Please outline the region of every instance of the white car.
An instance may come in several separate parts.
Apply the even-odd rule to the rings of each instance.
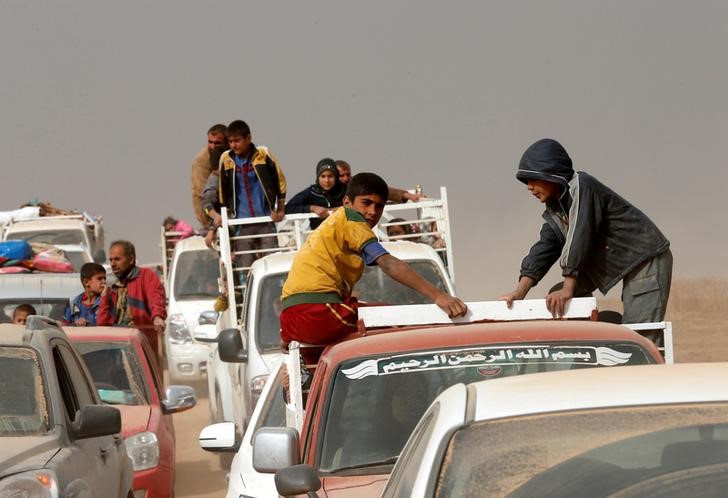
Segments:
[[[256,431],[262,427],[286,427],[286,407],[283,391],[283,382],[285,374],[285,368],[281,359],[277,361],[270,375],[272,380],[266,383],[254,410],[249,423],[231,463],[228,482],[228,488],[226,498],[278,496],[274,481],[274,475],[270,473],[261,473],[256,471],[253,466],[253,438]],[[222,434],[228,434],[233,431],[225,425],[233,425],[232,421],[206,426],[200,433],[199,440],[201,448],[210,451],[222,451],[216,447]],[[231,458],[233,453],[221,453]]]
[[[728,363],[637,366],[557,372],[489,380],[468,385],[458,384],[440,394],[425,413],[408,440],[382,494],[383,498],[494,496],[553,498],[567,496],[636,498],[641,497],[724,496],[728,485],[728,381]],[[292,476],[277,476],[295,487]]]
[[[213,310],[215,300],[218,295],[218,255],[208,248],[201,237],[195,236],[178,241],[175,248],[169,278],[168,313],[166,330],[164,336],[169,375],[173,382],[185,382],[205,379],[209,345],[194,338],[195,330],[199,325],[214,324],[217,316]]]
[[[221,361],[219,349],[211,350],[208,366],[208,384],[210,396],[211,422],[233,421],[239,428],[244,429],[272,368],[281,359],[279,327],[280,299],[282,287],[296,253],[274,253],[255,261],[251,267],[247,278],[241,331],[218,324],[224,334],[235,336],[245,354],[235,351]],[[404,241],[381,243],[392,255],[408,263],[422,276],[443,291],[453,295],[454,289],[439,255],[429,245]],[[384,274],[378,266],[367,267],[362,278],[355,288],[361,301],[394,304],[425,304],[427,300],[415,291],[393,280]]]

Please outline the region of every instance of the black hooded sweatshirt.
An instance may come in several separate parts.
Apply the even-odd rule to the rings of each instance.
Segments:
[[[310,213],[310,207],[313,205],[331,209],[342,206],[346,190],[346,186],[339,181],[338,172],[333,161],[326,159],[320,162],[316,169],[316,179],[315,183],[298,193],[288,201],[285,207],[285,214],[304,213]],[[318,183],[318,177],[324,169],[329,170],[334,174],[336,181],[334,185],[330,190],[326,191],[321,188]],[[321,218],[310,218],[310,224],[311,230],[316,228],[325,220]],[[334,165],[333,168],[321,165],[326,161],[330,161]]]
[[[559,260],[563,275],[577,278],[581,287],[590,290],[597,288],[605,294],[631,271],[644,262],[668,249],[669,242],[656,226],[645,214],[595,178],[584,172],[574,172],[571,160],[566,151],[556,140],[542,139],[530,146],[524,153],[516,177],[525,184],[530,179],[545,180],[560,185],[563,189],[559,200],[548,202],[543,217],[545,221],[540,232],[540,240],[533,245],[521,264],[520,275],[540,281],[554,263]]]

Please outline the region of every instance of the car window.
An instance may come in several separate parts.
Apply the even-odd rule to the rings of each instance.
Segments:
[[[218,287],[219,267],[217,254],[213,251],[208,249],[187,251],[179,254],[175,264],[173,292],[175,299],[180,301],[189,300],[212,299],[216,298],[218,294]]]
[[[356,359],[342,363],[332,380],[333,384],[324,423],[322,444],[318,465],[322,472],[336,471],[346,467],[369,466],[379,462],[393,461],[401,451],[407,438],[426,409],[439,393],[451,385],[544,371],[601,366],[644,364],[653,362],[642,348],[635,344],[619,344],[597,343],[582,345],[554,343],[512,344],[482,347],[453,348]]]
[[[75,390],[80,407],[92,404],[96,404],[97,398],[94,394],[94,387],[90,384],[77,355],[74,352],[67,344],[61,343],[57,346],[63,357],[64,362]]]
[[[511,418],[473,423],[455,432],[448,444],[441,468],[435,497],[495,496],[554,498],[564,496],[611,496],[640,482],[706,465],[728,464],[728,426],[725,422],[728,403],[664,405],[571,411]],[[704,496],[698,493],[685,496]],[[563,393],[568,396],[577,393]]]
[[[58,383],[65,410],[68,420],[75,421],[77,412],[80,408],[79,401],[68,369],[65,363],[59,347],[52,347],[53,357]]]
[[[12,318],[15,308],[21,304],[31,304],[39,315],[46,316],[55,320],[62,320],[63,318],[65,309],[69,302],[69,298],[43,299],[37,299],[18,298],[14,299],[8,299],[0,300],[0,323],[4,323],[12,322]]]
[[[380,267],[375,265],[366,267],[362,277],[354,289],[354,294],[361,302],[380,303],[394,305],[431,304],[428,299],[413,289],[394,280],[385,274]],[[407,260],[408,265],[422,277],[441,291],[449,293],[444,276],[436,264],[430,260]]]
[[[276,350],[280,347],[280,324],[279,317],[281,310],[280,298],[283,284],[287,277],[287,273],[269,275],[263,278],[259,287],[259,298],[257,302],[257,311],[256,334],[257,343],[261,351]],[[378,266],[368,267],[365,270],[362,278],[355,287],[355,294],[361,302],[384,303],[394,305],[419,304],[425,304],[430,302],[424,296],[387,276]],[[446,282],[437,265],[430,260],[407,260],[408,264],[424,278],[440,290],[448,292]]]
[[[35,351],[29,348],[21,347],[0,347],[0,437],[7,436],[26,436],[46,433],[49,429],[48,403],[45,394],[45,386],[38,357]]]
[[[25,240],[31,243],[40,243],[54,245],[87,245],[82,231],[76,230],[50,230],[48,231],[32,231],[12,232],[7,234],[6,240]]]
[[[268,396],[261,410],[255,429],[256,430],[262,427],[282,427],[286,426],[286,408],[284,396],[284,389],[282,384],[282,380],[285,370],[281,370],[271,386]]]
[[[76,347],[80,351],[95,384],[96,389],[102,401],[108,404],[131,405],[137,405],[150,404],[148,388],[144,379],[142,367],[138,358],[128,342],[101,342],[95,341],[83,342],[75,342]]]
[[[387,488],[393,488],[393,497],[407,498],[411,496],[413,485],[427,446],[426,442],[428,441],[434,429],[438,413],[440,409],[440,404],[436,403],[432,407],[423,417],[409,439],[400,457],[405,464],[398,468],[391,476],[387,483]]]
[[[155,389],[160,400],[164,400],[165,398],[163,382],[159,372],[157,357],[151,349],[151,345],[146,340],[142,340],[141,343],[144,357],[152,373],[153,388]]]

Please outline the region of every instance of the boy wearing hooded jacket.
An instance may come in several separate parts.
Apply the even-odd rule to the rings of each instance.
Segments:
[[[304,213],[315,213],[319,218],[310,219],[310,229],[316,229],[329,214],[331,210],[342,206],[345,193],[345,185],[339,181],[339,174],[335,161],[330,158],[324,158],[317,163],[316,170],[316,182],[291,198],[285,206],[285,214]]]
[[[541,139],[530,146],[522,156],[516,176],[546,208],[543,214],[544,221],[539,238],[522,261],[519,281],[515,290],[500,297],[511,307],[513,300],[523,299],[531,288],[537,284],[558,259],[564,278],[563,288],[545,296],[547,307],[557,318],[563,315],[566,302],[577,294],[590,292],[597,288],[605,295],[619,280],[623,282],[622,300],[624,305],[623,323],[640,323],[662,321],[666,310],[672,276],[672,256],[667,239],[645,214],[595,178],[584,172],[574,172],[570,158],[563,146],[553,139]]]

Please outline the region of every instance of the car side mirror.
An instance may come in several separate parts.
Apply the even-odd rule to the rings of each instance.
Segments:
[[[71,432],[75,439],[83,439],[110,435],[119,433],[121,430],[121,415],[118,409],[110,406],[102,405],[86,405],[76,412],[75,420],[71,425]]]
[[[296,465],[300,463],[299,440],[299,435],[296,429],[288,427],[264,427],[255,432],[253,439],[253,467],[257,472],[266,473],[274,473],[282,469]]]
[[[230,328],[222,331],[218,336],[218,353],[222,362],[235,363],[246,363],[248,360],[248,355],[239,330],[234,328]]]
[[[306,494],[310,497],[315,497],[319,496],[315,492],[319,490],[321,486],[321,481],[315,470],[309,464],[301,464],[279,470],[275,474],[274,480],[278,493],[282,496],[296,496]]]
[[[198,325],[216,325],[218,317],[218,312],[212,310],[208,310],[200,313],[198,320]]]
[[[168,387],[165,392],[165,398],[162,402],[163,413],[167,414],[178,413],[189,409],[195,406],[197,401],[195,391],[192,387],[181,385],[173,385]]]
[[[216,326],[211,324],[207,324],[203,325],[198,325],[195,329],[193,335],[194,339],[200,342],[204,342],[209,343],[217,342],[218,332]]]
[[[204,450],[214,452],[237,452],[240,445],[240,441],[235,424],[232,422],[222,422],[204,427],[201,431],[198,438],[200,447]]]

